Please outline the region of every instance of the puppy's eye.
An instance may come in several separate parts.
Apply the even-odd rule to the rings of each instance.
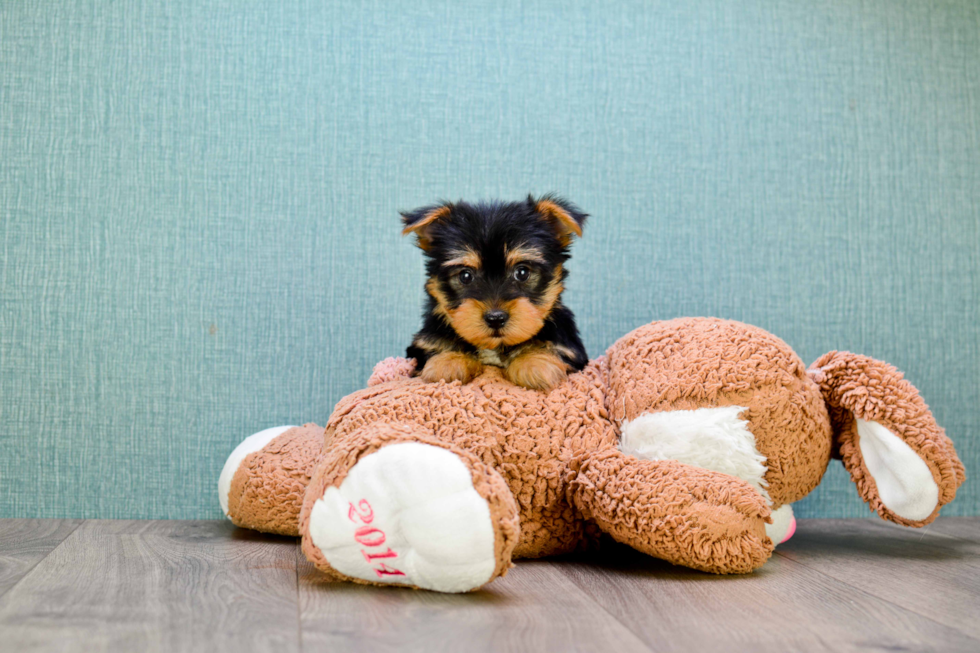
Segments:
[[[465,269],[458,273],[457,277],[459,281],[463,285],[469,285],[473,280],[473,275],[471,271],[467,269]]]
[[[527,281],[530,275],[530,270],[527,266],[521,265],[515,269],[514,273],[514,277],[517,281],[522,283]]]

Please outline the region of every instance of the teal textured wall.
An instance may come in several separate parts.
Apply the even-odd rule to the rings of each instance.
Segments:
[[[224,457],[242,437],[270,425],[326,419],[338,398],[362,386],[375,360],[402,352],[417,325],[422,297],[422,257],[400,235],[396,212],[441,198],[511,198],[558,190],[595,216],[575,252],[567,297],[593,356],[630,329],[652,319],[698,314],[735,318],[767,328],[788,341],[808,363],[829,349],[848,349],[888,360],[907,372],[953,438],[972,478],[944,514],[978,514],[980,439],[980,6],[973,0],[610,2],[374,2],[70,1],[2,3],[0,12],[0,516],[218,518],[215,484]],[[868,514],[836,462],[822,486],[798,508],[801,516],[855,516]]]

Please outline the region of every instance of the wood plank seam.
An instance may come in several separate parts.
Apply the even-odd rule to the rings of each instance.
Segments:
[[[896,603],[887,597],[873,593],[862,587],[853,584],[841,579],[831,576],[812,566],[791,558],[777,550],[773,552],[787,562],[805,567],[811,571],[825,577],[831,581],[843,584],[867,596],[887,603],[899,610],[912,613],[937,625],[944,628],[952,628],[966,637],[970,639],[978,642],[978,650],[980,650],[980,639],[977,639],[973,634],[966,632],[954,625],[941,622],[911,607],[907,607]]]
[[[303,613],[301,601],[300,582],[300,557],[303,556],[299,543],[296,544],[294,559],[294,567],[296,586],[296,607],[298,638],[298,649],[299,653],[303,653],[304,648],[303,617]]]
[[[57,550],[88,520],[83,519],[78,521],[72,529],[63,537],[59,543],[34,563],[30,567],[17,581],[0,593],[0,599],[17,587],[33,572],[35,568]]]
[[[920,540],[924,540],[927,535],[937,536],[967,542],[974,544],[978,543],[976,539],[960,535],[940,531],[932,528],[933,524],[929,524],[921,529],[921,536]],[[897,530],[908,530],[907,528],[890,522],[882,522],[883,525],[889,528]],[[955,519],[967,519],[959,517]]]
[[[609,611],[604,605],[597,600],[570,575],[562,567],[559,563],[553,562],[549,562],[549,566],[553,568],[575,586],[586,599],[594,605],[601,611],[608,615],[612,620],[621,625],[647,650],[652,653],[656,652],[645,641],[642,634],[638,632],[632,627],[618,616]]]

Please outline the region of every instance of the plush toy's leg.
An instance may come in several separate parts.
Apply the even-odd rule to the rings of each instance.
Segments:
[[[438,441],[419,427],[404,425],[370,424],[349,435],[335,437],[314,474],[302,509],[301,520],[304,553],[319,569],[332,576],[361,583],[403,585],[446,592],[462,592],[475,589],[504,574],[511,565],[511,555],[519,537],[519,515],[516,503],[504,479],[472,454]]]
[[[665,410],[645,413],[623,424],[619,447],[622,452],[641,459],[659,461],[675,461],[699,468],[734,476],[748,483],[769,502],[766,459],[755,446],[755,436],[741,417],[746,408],[738,405],[717,407],[703,407],[692,410]],[[789,538],[796,529],[791,505],[783,504],[772,511],[772,524],[766,524],[766,535],[777,545]]]
[[[774,546],[766,534],[766,521],[770,513],[766,499],[747,483],[732,476],[691,466],[671,460],[659,461],[641,460],[613,449],[594,454],[584,454],[571,462],[573,474],[569,486],[572,501],[585,517],[594,521],[615,539],[641,551],[676,564],[715,573],[747,573],[761,566],[770,556]]]
[[[308,424],[301,427],[282,426],[264,430],[249,437],[239,444],[227,460],[219,478],[219,499],[223,512],[238,526],[276,534],[295,536],[299,535],[299,515],[307,485],[323,446],[324,428],[313,424]]]
[[[916,389],[891,365],[871,358],[845,352],[830,352],[819,359],[809,370],[810,376],[819,386],[830,411],[835,437],[835,457],[842,459],[861,495],[882,518],[908,526],[922,526],[934,520],[941,506],[952,500],[966,475],[952,443],[938,425]]]

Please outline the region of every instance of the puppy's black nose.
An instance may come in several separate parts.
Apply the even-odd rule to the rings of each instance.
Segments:
[[[501,328],[505,325],[509,318],[509,315],[506,311],[498,309],[493,309],[484,313],[484,320],[489,327],[496,330]]]

